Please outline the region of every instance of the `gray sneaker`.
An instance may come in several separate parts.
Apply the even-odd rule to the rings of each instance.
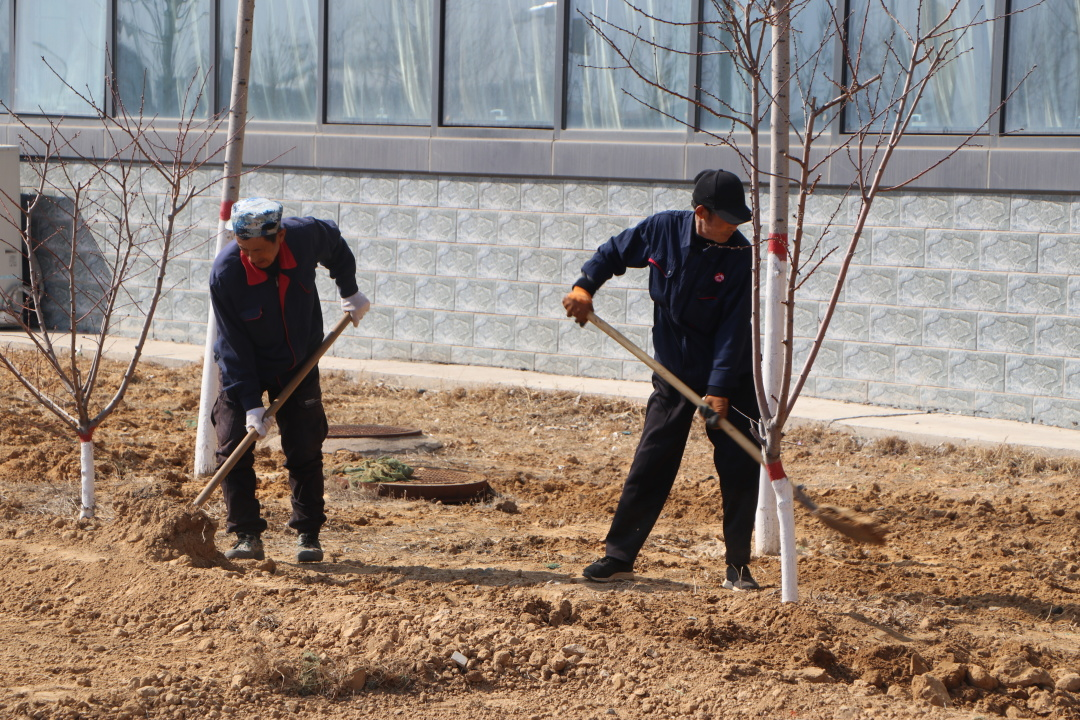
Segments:
[[[739,566],[727,565],[726,578],[723,584],[723,588],[738,591],[747,591],[758,590],[759,586],[752,576],[748,566],[744,565]]]
[[[225,551],[224,556],[229,559],[246,559],[263,560],[265,556],[262,540],[259,534],[237,533],[237,539],[232,549]]]
[[[311,533],[300,533],[298,540],[297,562],[319,562],[323,560],[324,554],[317,534]]]

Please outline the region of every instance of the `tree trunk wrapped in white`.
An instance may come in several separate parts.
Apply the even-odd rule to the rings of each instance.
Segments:
[[[244,138],[247,116],[247,92],[251,53],[254,0],[242,0],[238,5],[238,14],[228,132],[229,143],[225,157],[222,191],[217,234],[216,253],[220,252],[229,239],[228,222],[232,206],[238,198],[242,167]],[[220,385],[217,367],[213,357],[213,347],[217,337],[217,329],[213,309],[209,307],[204,349],[203,366],[195,452],[195,475],[208,475],[214,472],[216,440],[212,432],[211,413]]]

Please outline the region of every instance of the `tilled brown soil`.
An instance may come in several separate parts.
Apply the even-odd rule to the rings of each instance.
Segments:
[[[280,453],[266,449],[256,452],[269,524],[267,561],[225,561],[219,493],[200,515],[185,510],[207,481],[191,477],[200,369],[143,365],[121,409],[96,432],[99,516],[78,521],[78,444],[6,373],[0,376],[0,718],[595,718],[911,718],[1080,717],[1080,502],[1075,491],[1080,462],[997,449],[911,446],[895,439],[869,441],[811,426],[791,431],[785,467],[819,501],[867,513],[891,530],[885,546],[854,546],[798,508],[800,603],[781,603],[778,559],[756,558],[753,567],[763,591],[735,594],[720,588],[724,564],[717,487],[704,434],[696,429],[672,497],[637,566],[638,581],[599,585],[580,580],[581,567],[596,559],[641,427],[639,404],[517,388],[424,392],[325,376],[324,391],[331,422],[419,427],[445,444],[438,453],[400,457],[415,466],[466,470],[490,481],[493,496],[464,506],[391,499],[348,484],[339,472],[362,458],[344,451],[327,456],[329,525],[323,531],[326,562],[297,565]]]

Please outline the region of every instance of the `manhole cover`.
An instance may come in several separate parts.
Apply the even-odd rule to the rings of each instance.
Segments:
[[[422,430],[399,427],[364,424],[344,424],[329,426],[328,438],[386,438],[422,435]]]
[[[376,483],[379,495],[401,498],[439,500],[445,503],[464,502],[481,498],[489,492],[490,486],[482,476],[470,472],[436,468],[415,468],[411,479],[406,482],[398,482]]]

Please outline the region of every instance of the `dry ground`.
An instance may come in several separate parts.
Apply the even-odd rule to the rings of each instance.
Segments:
[[[641,406],[584,396],[501,389],[426,392],[324,377],[331,424],[366,423],[420,427],[445,445],[434,455],[401,457],[412,465],[469,470],[488,479],[496,493],[488,501],[459,506],[384,498],[332,478],[361,457],[342,452],[329,456],[327,560],[313,565],[296,565],[279,453],[258,450],[262,497],[271,526],[265,538],[273,561],[229,563],[214,551],[229,546],[219,528],[181,512],[206,482],[191,475],[200,370],[144,364],[124,406],[97,431],[98,518],[78,522],[78,452],[75,441],[5,373],[0,378],[0,718],[559,718],[756,718],[795,719],[1040,717],[1080,719],[1080,503],[1075,488],[1080,463],[997,449],[909,446],[895,439],[870,442],[815,427],[792,431],[785,467],[818,501],[868,512],[892,530],[884,547],[854,546],[798,509],[800,603],[780,603],[778,561],[771,556],[754,560],[761,593],[731,593],[720,588],[724,563],[717,513],[718,490],[703,433],[696,428],[675,491],[638,564],[639,581],[598,586],[578,579],[583,566],[596,558],[641,426]],[[209,519],[220,525],[222,508],[218,494],[207,507]]]

